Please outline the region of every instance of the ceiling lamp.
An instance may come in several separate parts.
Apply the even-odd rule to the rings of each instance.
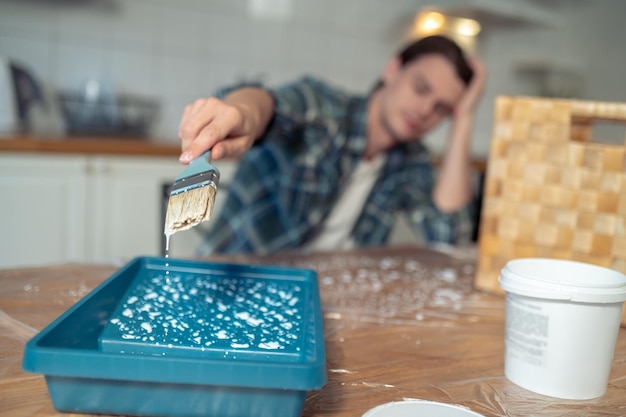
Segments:
[[[426,34],[426,33],[431,34],[437,33],[444,27],[445,23],[445,17],[442,13],[431,11],[418,14],[416,21],[416,31]]]
[[[465,18],[455,18],[455,31],[460,35],[465,36],[469,36],[473,37],[479,34],[481,30],[481,26],[476,20]]]
[[[426,8],[419,12],[414,19],[413,37],[422,37],[439,34],[448,36],[453,39],[469,52],[473,52],[475,44],[475,37],[481,32],[481,26],[479,22],[473,19],[448,15],[438,10],[430,8]]]

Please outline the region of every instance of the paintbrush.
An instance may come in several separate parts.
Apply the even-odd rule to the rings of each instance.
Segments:
[[[170,194],[166,213],[164,233],[169,244],[169,237],[179,231],[190,229],[200,223],[210,219],[218,186],[220,174],[218,169],[210,163],[211,152],[208,151],[192,161],[184,171],[175,179]]]

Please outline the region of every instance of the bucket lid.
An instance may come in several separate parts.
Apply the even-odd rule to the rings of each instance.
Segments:
[[[622,302],[626,300],[626,275],[608,268],[581,262],[567,260],[543,258],[522,258],[509,261],[501,271],[499,279],[499,284],[505,291],[530,297],[590,303],[611,303]]]
[[[395,401],[379,405],[367,411],[362,417],[413,417],[418,416],[441,417],[484,417],[484,415],[475,412],[465,407],[443,403],[416,399],[412,400]]]

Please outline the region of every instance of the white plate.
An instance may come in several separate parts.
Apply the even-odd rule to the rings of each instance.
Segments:
[[[366,412],[362,417],[453,417],[484,417],[483,415],[474,412],[466,408],[443,403],[419,400],[408,400],[386,403],[373,408]]]

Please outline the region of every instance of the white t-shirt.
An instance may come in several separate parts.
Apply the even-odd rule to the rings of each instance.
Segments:
[[[323,225],[322,231],[308,245],[308,249],[314,251],[342,249],[349,249],[354,247],[354,242],[350,234],[377,179],[386,159],[386,154],[381,154],[370,160],[361,159],[348,181],[346,188]]]

